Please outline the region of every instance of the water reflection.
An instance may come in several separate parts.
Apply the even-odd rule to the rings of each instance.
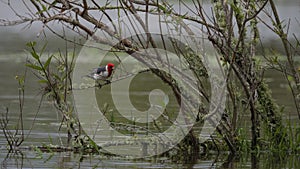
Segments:
[[[9,151],[4,159],[1,163],[1,168],[23,168],[24,166],[24,154],[20,151]]]
[[[299,161],[300,159],[298,155],[292,155],[284,153],[280,154],[276,153],[248,154],[240,156],[236,156],[232,154],[223,153],[219,154],[217,153],[207,154],[204,156],[199,156],[190,154],[191,158],[186,158],[185,160],[189,159],[192,161],[173,161],[166,157],[159,157],[153,158],[132,160],[116,157],[112,157],[90,154],[75,154],[72,152],[49,153],[35,152],[27,150],[12,152],[8,152],[5,157],[1,162],[1,168],[188,168],[227,168],[236,169],[243,168],[260,169],[270,168],[274,169],[278,168],[299,168],[300,166]],[[2,152],[0,156],[4,155]]]

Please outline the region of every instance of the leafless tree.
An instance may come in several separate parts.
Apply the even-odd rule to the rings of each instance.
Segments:
[[[285,73],[286,77],[290,76],[289,81],[300,120],[300,80],[294,57],[298,51],[298,46],[291,43],[288,39],[288,35],[285,31],[273,0],[260,0],[228,1],[224,0],[207,2],[199,0],[193,0],[189,3],[182,0],[177,1],[176,5],[164,0],[159,1],[151,0],[124,0],[99,2],[94,0],[38,0],[27,1],[23,0],[19,2],[27,8],[26,12],[17,11],[15,6],[7,0],[7,5],[13,10],[19,19],[12,21],[1,19],[1,25],[33,24],[40,21],[44,28],[67,41],[76,42],[53,28],[51,23],[61,24],[64,28],[74,32],[82,38],[91,38],[98,43],[108,45],[119,52],[127,53],[142,63],[150,65],[153,60],[146,57],[142,49],[157,48],[160,44],[165,50],[167,46],[165,36],[153,37],[149,30],[152,23],[148,18],[152,15],[165,15],[169,17],[170,25],[175,24],[173,28],[180,27],[176,32],[192,36],[203,34],[218,53],[222,56],[219,61],[227,71],[226,73],[228,96],[230,100],[225,113],[217,127],[217,130],[225,141],[232,152],[236,152],[237,142],[236,138],[238,117],[241,112],[251,112],[251,121],[252,149],[256,149],[259,143],[262,122],[268,125],[268,129],[273,136],[272,140],[279,142],[286,138],[280,131],[284,128],[279,111],[270,94],[269,89],[263,78],[263,70],[256,59],[257,51],[260,41],[258,22],[262,22],[267,27],[280,37],[284,49],[288,67],[272,61],[272,57],[266,56],[266,60],[270,62],[274,67],[278,67]],[[114,20],[123,16],[130,18],[128,25],[136,29],[133,38],[124,37],[121,29],[114,24]],[[185,56],[191,68],[200,80],[208,72],[202,71],[204,66],[200,58]],[[175,95],[179,97],[180,91],[168,75],[157,71],[152,71],[166,83],[171,86]],[[199,87],[204,98],[209,102],[209,91],[201,90],[203,86],[199,82]],[[205,117],[208,113],[206,107],[198,111]],[[261,15],[269,16],[269,21],[262,20]],[[104,32],[100,36],[94,32],[99,31]],[[177,53],[186,53],[181,48]],[[161,22],[157,22],[157,27],[161,27]],[[172,44],[175,51],[177,46]]]

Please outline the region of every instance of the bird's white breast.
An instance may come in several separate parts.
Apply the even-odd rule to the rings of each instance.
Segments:
[[[99,74],[95,73],[93,74],[93,78],[97,80],[99,80],[104,79],[108,77],[108,72],[106,71],[104,72],[100,72]]]

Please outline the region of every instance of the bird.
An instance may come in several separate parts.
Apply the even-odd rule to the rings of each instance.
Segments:
[[[97,81],[100,80],[104,80],[108,82],[107,78],[108,79],[112,74],[113,69],[114,71],[114,64],[112,63],[108,63],[108,64],[104,66],[100,66],[92,71],[91,73],[86,76],[90,78],[91,78]]]

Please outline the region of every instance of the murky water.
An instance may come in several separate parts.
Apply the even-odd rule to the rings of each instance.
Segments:
[[[75,168],[87,168],[91,167],[110,168],[202,168],[216,168],[220,167],[239,168],[299,168],[299,157],[295,155],[284,156],[263,154],[257,157],[243,157],[242,159],[235,157],[232,159],[226,154],[213,154],[199,157],[195,160],[187,161],[173,161],[167,158],[136,160],[131,160],[113,157],[109,158],[104,156],[98,156],[90,154],[78,154],[71,152],[64,152],[60,153],[54,152],[44,153],[37,151],[25,149],[16,154],[11,154],[7,152],[6,145],[6,141],[2,131],[0,131],[0,156],[1,166],[5,168]],[[23,146],[29,146],[34,145],[36,146],[53,144],[67,146],[67,137],[66,133],[63,129],[59,130],[61,119],[61,115],[57,113],[51,102],[44,100],[38,112],[37,111],[40,99],[40,87],[37,83],[37,78],[29,71],[27,71],[25,94],[24,119],[24,125],[26,138],[24,142]],[[10,120],[15,123],[18,118],[19,106],[18,84],[15,78],[16,75],[21,75],[25,69],[24,64],[26,53],[16,53],[9,58],[1,56],[0,69],[0,75],[1,83],[0,93],[1,112],[5,111],[3,106],[8,107]],[[270,86],[273,90],[273,94],[278,102],[286,106],[286,115],[285,117],[296,121],[297,117],[291,101],[291,96],[286,94],[287,90],[283,77],[275,73],[267,73]],[[29,131],[33,126],[33,130]]]
[[[0,156],[4,158],[1,161],[1,168],[86,168],[125,169],[138,168],[149,169],[172,168],[184,169],[195,168],[226,168],[239,169],[243,168],[247,169],[254,168],[270,168],[274,169],[287,168],[299,168],[299,157],[294,155],[295,156],[288,155],[280,156],[276,155],[262,154],[255,158],[248,156],[249,157],[239,158],[231,157],[225,154],[213,155],[200,157],[191,163],[187,161],[183,162],[173,162],[165,158],[155,158],[147,160],[130,160],[114,158],[109,158],[92,155],[86,155],[70,153],[66,152],[62,153],[46,153],[40,154],[30,151],[26,151],[21,154],[6,154],[1,151]]]

